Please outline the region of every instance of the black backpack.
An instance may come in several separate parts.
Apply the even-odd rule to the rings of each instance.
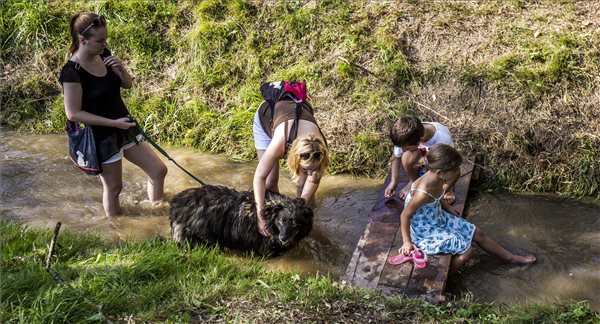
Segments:
[[[311,114],[313,114],[312,107],[306,101],[307,95],[305,82],[285,81],[273,81],[271,82],[263,82],[260,87],[261,95],[268,105],[270,123],[272,126],[273,121],[275,104],[280,100],[287,97],[293,100],[296,104],[296,115],[289,135],[286,141],[286,153],[294,140],[297,136],[298,127],[298,123],[304,106],[308,108]]]

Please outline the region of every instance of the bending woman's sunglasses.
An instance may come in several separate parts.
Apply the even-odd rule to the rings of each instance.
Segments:
[[[88,30],[93,27],[98,27],[103,26],[106,24],[106,20],[104,16],[102,15],[99,16],[93,19],[92,23],[81,32],[80,35],[82,35]]]
[[[312,159],[319,160],[323,158],[323,152],[318,151],[314,151],[314,152],[307,153],[309,152],[301,153],[299,155],[302,160],[308,160]]]

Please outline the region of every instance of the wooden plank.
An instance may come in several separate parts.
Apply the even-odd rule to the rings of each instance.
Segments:
[[[398,203],[394,207],[395,216],[398,220],[398,224],[396,234],[383,268],[379,282],[379,289],[388,294],[393,293],[400,293],[404,294],[414,267],[412,262],[406,262],[400,265],[391,265],[386,261],[389,256],[398,254],[398,250],[403,244],[400,228],[400,215],[402,211],[404,202],[399,200],[396,195],[394,201]],[[397,187],[396,192],[404,186],[408,181],[402,183]],[[383,189],[387,188],[389,177],[384,184]]]
[[[399,292],[405,294],[412,274],[415,268],[412,262],[406,262],[400,265],[391,265],[386,262],[384,266],[380,277],[379,284],[379,288],[387,287],[394,288],[394,290]],[[390,251],[389,255],[393,255],[398,254],[397,247],[393,246]]]
[[[369,222],[364,232],[359,241],[347,268],[343,280],[355,285],[373,288],[377,287],[382,270],[386,263],[390,248],[395,238],[397,230],[399,226],[399,214],[402,208],[402,202],[398,198],[394,199],[386,199],[384,196],[385,189],[390,180],[389,174],[386,179],[385,184],[378,196],[377,202],[369,215]],[[409,180],[403,175],[400,180],[404,185]]]
[[[371,222],[368,231],[365,231],[365,242],[351,283],[359,286],[371,288],[376,288],[379,282],[380,275],[385,264],[390,247],[396,233],[395,227],[385,223]]]
[[[444,300],[444,291],[448,275],[449,266],[450,266],[451,255],[446,254],[442,255],[436,255],[428,256],[427,267],[419,269],[415,267],[404,294],[409,296],[413,296],[421,298],[433,303],[436,303]]]

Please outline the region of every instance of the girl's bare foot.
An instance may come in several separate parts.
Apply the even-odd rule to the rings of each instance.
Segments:
[[[526,256],[513,255],[508,261],[512,263],[532,263],[536,261],[536,257],[532,255]]]

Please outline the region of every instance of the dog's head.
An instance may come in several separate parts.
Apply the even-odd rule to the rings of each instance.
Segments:
[[[312,228],[313,211],[306,204],[303,198],[298,198],[285,201],[280,201],[276,203],[266,205],[264,211],[265,217],[268,223],[268,227],[272,235],[278,239],[283,246],[289,245],[298,241],[309,234]]]

